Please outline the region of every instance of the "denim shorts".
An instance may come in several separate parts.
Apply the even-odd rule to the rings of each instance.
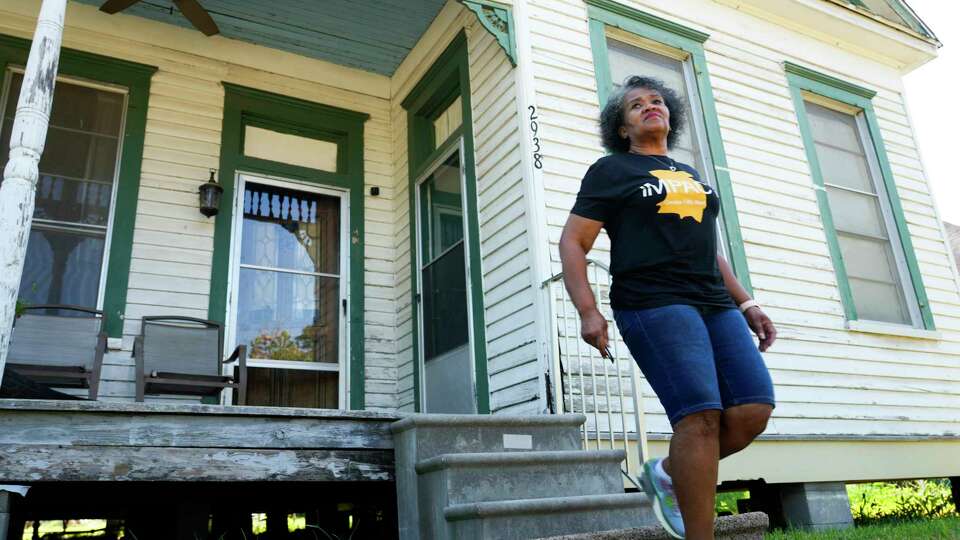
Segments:
[[[633,357],[665,409],[671,424],[675,425],[687,415],[706,410],[722,410],[733,406],[751,403],[775,404],[772,380],[742,314],[736,309],[704,309],[687,305],[670,305],[640,310],[614,310],[614,317],[621,334]]]

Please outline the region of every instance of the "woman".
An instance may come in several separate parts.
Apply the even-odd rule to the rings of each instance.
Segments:
[[[656,79],[632,77],[612,95],[600,115],[602,142],[610,154],[599,159],[588,169],[559,243],[566,285],[582,319],[581,337],[607,358],[607,321],[598,309],[586,277],[586,257],[602,227],[611,239],[611,303],[617,325],[629,350],[665,408],[674,431],[667,458],[646,461],[640,478],[664,527],[676,538],[713,539],[715,492],[719,460],[744,448],[764,430],[775,403],[771,378],[748,330],[752,329],[759,339],[759,351],[765,351],[777,337],[773,324],[733,275],[731,268],[717,250],[716,220],[720,199],[691,166],[670,159],[667,150],[676,143],[685,113],[676,94]]]

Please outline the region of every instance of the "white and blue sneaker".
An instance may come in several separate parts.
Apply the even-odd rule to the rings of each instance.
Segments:
[[[654,512],[664,529],[674,538],[681,539],[685,538],[685,531],[681,514],[671,480],[662,467],[662,459],[650,459],[643,464],[640,480],[644,490],[651,500]]]

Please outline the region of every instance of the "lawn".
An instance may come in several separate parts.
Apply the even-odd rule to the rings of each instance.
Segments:
[[[767,534],[764,540],[883,540],[956,539],[960,540],[960,517],[947,517],[931,519],[884,523],[861,526],[851,529],[835,531],[808,532],[796,531],[783,532],[779,531]]]

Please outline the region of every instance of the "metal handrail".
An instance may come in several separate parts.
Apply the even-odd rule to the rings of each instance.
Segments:
[[[608,361],[602,358],[594,347],[586,346],[580,335],[580,319],[562,282],[563,272],[558,273],[543,282],[541,287],[547,296],[549,319],[555,326],[550,333],[553,340],[550,378],[553,398],[552,409],[555,413],[579,412],[588,416],[582,431],[584,449],[590,449],[591,442],[597,451],[603,447],[611,449],[618,448],[618,439],[627,453],[627,459],[621,468],[625,476],[637,486],[641,466],[648,453],[639,369],[627,351],[622,357],[620,351],[626,351],[616,326],[604,308],[603,289],[609,290],[611,275],[609,267],[600,261],[587,258],[587,277],[600,311],[607,319],[611,334],[613,375]],[[625,362],[629,373],[630,395],[625,395],[623,367]],[[636,440],[637,451],[636,460],[631,460],[629,444],[630,439]],[[634,432],[630,431],[627,425],[629,416],[633,416]],[[626,400],[633,398],[633,413],[626,408]],[[603,406],[597,388],[603,386]],[[616,393],[611,394],[611,384],[616,383]],[[614,411],[614,401],[619,403],[619,411]],[[601,373],[596,364],[598,360],[603,367]],[[602,429],[602,419],[606,419],[606,429]],[[591,394],[588,401],[587,390],[589,385]],[[584,363],[588,363],[589,369],[584,371]],[[574,391],[578,383],[580,392]],[[559,315],[556,309],[559,301]],[[593,409],[588,413],[588,405]]]

